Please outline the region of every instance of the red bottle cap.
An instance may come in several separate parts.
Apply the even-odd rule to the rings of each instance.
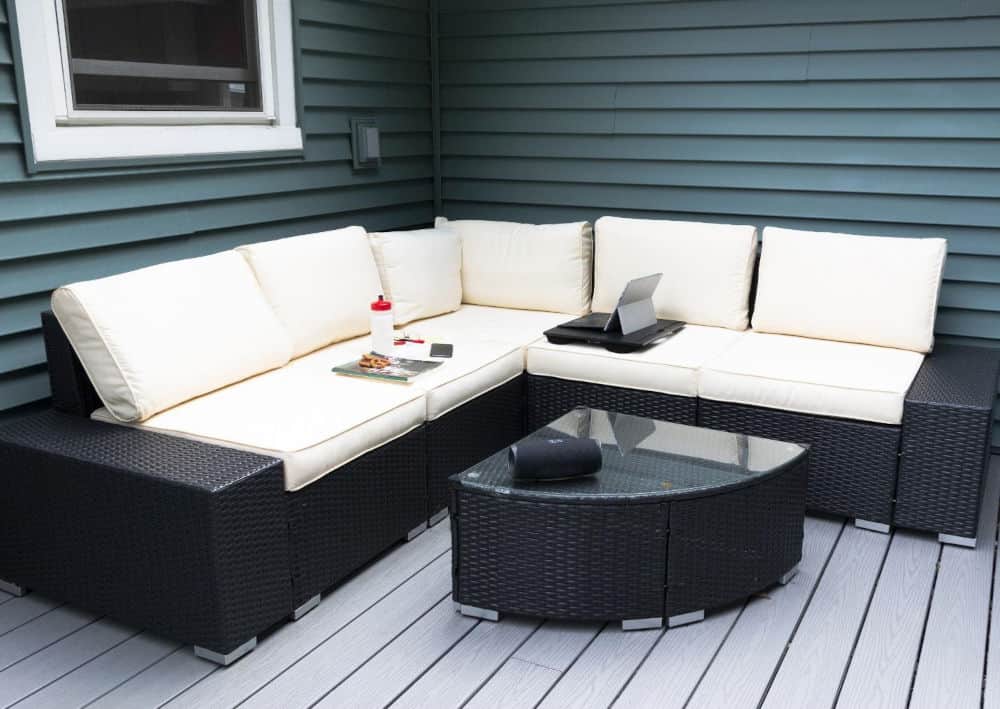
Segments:
[[[387,311],[391,310],[392,305],[390,301],[385,300],[383,295],[379,295],[378,300],[371,303],[371,311]]]

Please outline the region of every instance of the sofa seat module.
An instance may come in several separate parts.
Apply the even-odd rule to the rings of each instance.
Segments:
[[[704,364],[730,347],[743,336],[742,332],[716,327],[689,325],[675,335],[646,349],[630,353],[612,353],[602,348],[583,345],[556,345],[543,341],[532,344],[527,350],[527,369],[532,390],[529,426],[541,426],[577,405],[604,406],[616,411],[691,424],[695,423],[699,370]]]
[[[330,472],[422,425],[426,409],[425,392],[411,387],[386,385],[335,375],[331,371],[332,367],[359,356],[366,349],[367,337],[324,348],[282,367],[204,395],[162,412],[134,426],[140,428],[245,450],[279,458],[284,462],[286,491],[301,490]],[[95,419],[111,423],[117,422],[104,407],[92,414]]]
[[[569,314],[464,304],[455,312],[410,323],[400,329],[412,337],[423,338],[446,342],[488,341],[508,343],[524,347],[538,340],[543,332],[577,316]]]

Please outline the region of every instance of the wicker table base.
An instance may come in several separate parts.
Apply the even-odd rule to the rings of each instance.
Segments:
[[[470,470],[481,481],[501,462],[497,455],[452,479],[451,516],[454,558],[453,597],[460,613],[493,620],[503,613],[576,620],[621,620],[625,630],[681,624],[702,619],[705,611],[736,602],[792,576],[801,556],[808,457],[804,451],[780,466],[737,485],[710,485],[688,490],[669,490],[660,494],[582,495],[574,482],[561,500],[556,483],[539,486],[469,485]],[[625,458],[648,482],[650,466],[686,466],[678,475],[692,477],[691,458],[652,455],[640,448]],[[615,470],[607,476],[628,474],[630,470]],[[682,430],[690,428],[673,424],[657,424]],[[610,448],[605,458],[621,455]]]

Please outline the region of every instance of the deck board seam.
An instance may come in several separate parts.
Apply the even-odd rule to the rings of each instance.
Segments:
[[[32,657],[67,638],[104,619],[102,616],[94,619],[51,641],[43,646],[38,648],[29,654],[1,668],[0,673],[1,674]]]
[[[780,656],[777,660],[766,685],[758,701],[758,708],[763,705],[773,685],[775,679],[787,655],[789,647],[793,642],[803,620],[806,615],[836,550],[843,539],[847,524],[846,519],[841,525],[836,541],[831,545],[822,567],[817,575],[806,601],[803,605],[795,624],[787,640]]]
[[[747,607],[748,602],[745,601],[739,612],[729,627],[702,671],[697,681],[693,686],[689,695],[682,706],[687,707],[697,692],[702,682],[708,673],[731,634],[736,627],[739,621]]]
[[[626,680],[622,684],[609,704],[609,708],[613,706],[640,669],[669,630],[668,628],[664,628],[657,639],[643,655],[639,662],[635,666],[629,674]]]
[[[42,618],[48,614],[66,605],[65,603],[61,603],[31,618],[30,618],[15,626],[7,630],[0,633],[0,638],[26,625]]]
[[[411,580],[445,555],[450,554],[451,550],[450,546],[443,551],[398,584],[394,586],[383,595],[375,599],[357,614],[341,625],[333,632],[318,642],[271,677],[266,682],[251,693],[240,700],[235,706],[239,706],[245,703],[252,697],[260,692],[274,681],[338,634],[354,623],[379,603],[390,596]],[[209,677],[223,670],[223,668],[216,668],[200,679],[174,695],[158,706],[162,707],[174,701]]]
[[[982,685],[980,695],[980,707],[985,707],[989,662],[991,646],[993,611],[996,600],[997,587],[996,582],[998,558],[998,530],[1000,530],[1000,506],[998,506],[998,523],[993,532],[993,561],[991,577],[990,599],[987,610],[986,647],[983,658]]]
[[[495,676],[538,631],[544,626],[547,621],[543,619],[536,626],[522,641],[515,646],[511,652],[498,663],[496,667],[469,695],[459,706],[458,709],[463,709]],[[526,660],[530,664],[536,664]]]
[[[141,634],[142,631],[136,631],[123,639],[77,665],[71,668],[42,685],[22,696],[9,706],[14,707],[42,691],[51,685],[101,657]]]
[[[886,544],[875,580],[871,588],[865,608],[855,633],[851,648],[843,668],[836,692],[834,696],[832,706],[836,707],[838,702],[864,628],[868,620],[869,613],[881,580],[889,554],[896,537],[896,531],[892,531],[890,541]]]
[[[154,666],[179,652],[184,650],[185,646],[181,645],[177,645],[174,649],[141,668],[118,683],[81,705],[80,709],[86,709],[129,682],[136,677]]]
[[[534,706],[535,709],[541,705],[552,691],[576,663],[579,659],[593,644],[609,623],[605,623],[596,631],[590,639],[573,658],[571,662],[566,666],[564,670],[554,670],[560,673],[559,678],[549,686]],[[546,668],[550,670],[555,668]]]
[[[308,705],[309,709],[313,708],[323,701],[326,697],[356,674],[393,643],[397,640],[407,631],[423,619],[443,602],[450,594],[450,590],[403,627],[400,631],[395,634],[357,665],[353,669],[315,700]]]
[[[926,605],[924,616],[924,621],[922,629],[908,689],[906,706],[909,707],[911,702],[916,681],[917,673],[922,658],[927,629],[930,617],[930,611],[933,604],[934,596],[936,591],[938,578],[940,571],[944,544],[939,544],[937,561],[935,565],[934,576]]]

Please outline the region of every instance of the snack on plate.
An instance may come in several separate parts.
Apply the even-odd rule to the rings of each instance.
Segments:
[[[388,367],[391,361],[387,358],[369,353],[365,354],[363,354],[359,362],[359,367],[370,369],[378,369]]]

